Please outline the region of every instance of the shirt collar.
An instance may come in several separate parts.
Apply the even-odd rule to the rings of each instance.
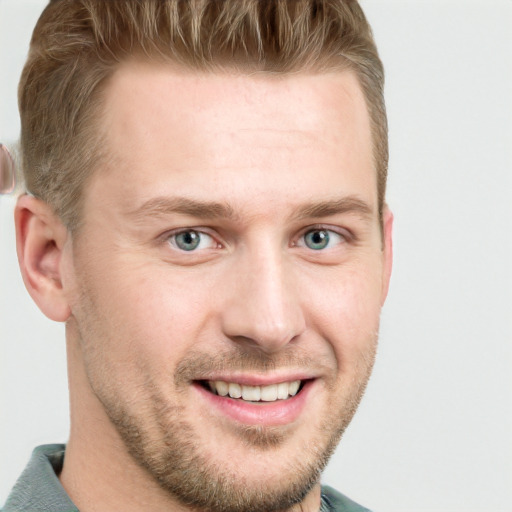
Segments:
[[[33,512],[79,512],[60,483],[58,476],[61,472],[64,459],[65,445],[43,445],[35,449],[27,466],[19,478],[9,496],[2,512],[20,512],[29,510]]]

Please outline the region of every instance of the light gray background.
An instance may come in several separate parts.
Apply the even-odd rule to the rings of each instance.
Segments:
[[[512,0],[452,1],[362,0],[386,66],[391,153],[388,201],[395,213],[395,264],[390,295],[383,314],[379,359],[366,397],[323,479],[377,512],[512,512]],[[0,504],[37,443],[66,441],[68,420],[63,327],[47,320],[33,305],[21,282],[15,257],[12,219],[13,197],[0,197]],[[0,142],[15,142],[19,129],[16,105],[16,87],[32,29],[44,0],[0,0]]]

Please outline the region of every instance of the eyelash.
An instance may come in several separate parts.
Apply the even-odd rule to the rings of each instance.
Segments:
[[[216,243],[216,249],[222,248],[222,244],[217,241],[215,236],[206,231],[202,228],[188,228],[186,229],[181,229],[175,232],[167,233],[164,237],[166,241],[176,249],[181,252],[195,252],[196,246],[190,251],[180,248],[176,240],[179,235],[183,235],[189,233],[193,233],[200,235],[198,242],[198,246],[202,243],[201,237],[206,236],[212,239],[212,241]]]
[[[309,234],[315,232],[323,232],[332,233],[338,237],[342,238],[340,244],[344,244],[356,241],[355,240],[355,236],[351,232],[346,229],[341,228],[328,225],[312,225],[314,226],[309,226],[303,230],[297,240],[302,240],[305,246],[305,237]],[[311,247],[307,247],[313,251],[318,251],[318,249],[312,249]],[[298,242],[296,242],[292,245],[298,246]]]

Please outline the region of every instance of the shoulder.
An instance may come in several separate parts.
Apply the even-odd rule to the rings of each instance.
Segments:
[[[58,475],[62,467],[65,451],[65,445],[45,445],[35,449],[27,466],[12,490],[1,512],[77,512],[76,508],[63,489],[58,479]]]
[[[322,505],[321,512],[371,512],[370,510],[358,504],[329,486],[324,485],[322,488]]]

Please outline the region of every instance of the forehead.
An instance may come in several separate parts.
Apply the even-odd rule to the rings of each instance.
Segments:
[[[262,191],[277,186],[280,179],[287,180],[289,186],[299,185],[299,181],[313,193],[320,179],[330,179],[337,175],[346,181],[356,176],[359,189],[374,193],[376,180],[372,154],[369,118],[364,97],[355,75],[349,71],[332,72],[328,74],[302,73],[283,75],[192,72],[163,65],[132,62],[121,65],[106,88],[106,108],[101,122],[112,163],[106,172],[96,173],[95,180],[102,182],[105,187],[115,187],[126,202],[155,196],[194,192],[201,199],[208,199],[217,183],[222,183],[225,193],[231,186],[232,197],[244,195],[235,185],[241,181]]]

